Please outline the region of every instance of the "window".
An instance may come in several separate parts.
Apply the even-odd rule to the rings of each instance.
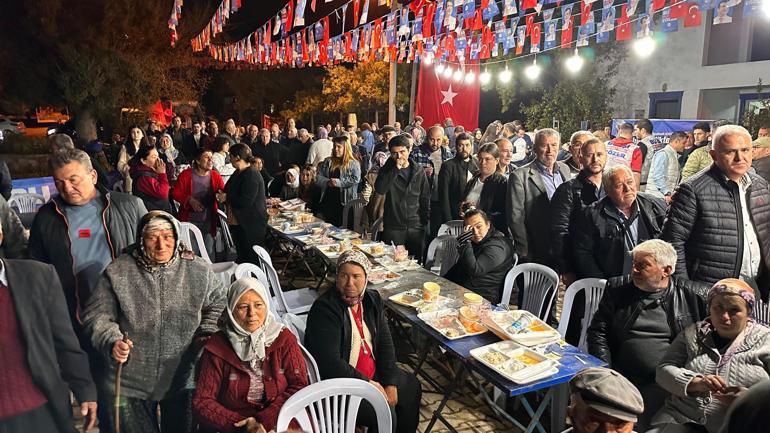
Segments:
[[[666,119],[679,119],[681,114],[681,101],[683,93],[682,91],[677,91],[673,92],[667,92],[649,93],[650,100],[649,113],[649,118]]]

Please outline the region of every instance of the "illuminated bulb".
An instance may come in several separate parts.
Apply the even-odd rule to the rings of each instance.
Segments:
[[[440,63],[436,66],[436,72],[440,74],[441,73],[442,73],[445,67],[444,64]]]
[[[764,0],[762,4],[762,9],[765,15],[769,20],[770,18],[770,0]]]
[[[475,80],[475,74],[472,72],[468,72],[465,76],[465,82],[468,84],[470,84],[474,82]]]
[[[424,58],[424,64],[427,66],[431,65],[433,63],[433,59],[431,55],[429,55]]]
[[[510,82],[512,78],[512,72],[508,69],[507,65],[506,68],[502,71],[500,73],[498,77],[499,81],[502,83],[506,84]]]
[[[656,44],[654,40],[649,35],[640,39],[636,40],[633,46],[634,50],[638,57],[644,58],[648,57],[652,54],[655,49]]]
[[[463,72],[459,69],[458,70],[454,72],[453,77],[454,81],[458,82],[462,81],[462,80],[464,76]]]
[[[572,73],[576,73],[580,71],[583,66],[584,62],[583,58],[579,56],[577,49],[576,49],[573,56],[569,57],[565,62],[565,65],[568,71]]]
[[[449,78],[452,76],[453,72],[452,68],[450,67],[446,67],[443,71],[443,75],[445,78]]]
[[[526,76],[531,80],[536,80],[539,76],[541,72],[541,68],[537,65],[536,60],[534,60],[532,65],[528,66],[524,71]]]
[[[485,70],[484,72],[479,75],[479,80],[481,84],[485,85],[490,83],[491,79],[491,74],[487,71]]]

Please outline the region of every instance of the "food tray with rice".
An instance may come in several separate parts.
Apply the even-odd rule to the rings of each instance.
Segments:
[[[459,311],[455,309],[442,309],[437,311],[419,313],[418,317],[431,327],[448,339],[453,340],[470,336],[482,334],[488,330],[479,323],[470,323],[468,327],[459,319]]]
[[[482,318],[484,325],[501,338],[513,341],[521,345],[528,346],[533,346],[551,343],[557,341],[561,338],[557,330],[551,327],[531,313],[525,310],[498,310],[491,311]]]
[[[525,384],[546,378],[558,372],[557,362],[528,348],[519,345],[512,341],[502,341],[470,350],[471,356],[504,377],[518,384]]]

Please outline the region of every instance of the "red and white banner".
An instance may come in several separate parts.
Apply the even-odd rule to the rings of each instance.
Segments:
[[[480,91],[480,84],[478,79],[474,79],[470,84],[463,80],[457,81],[451,76],[447,78],[436,72],[436,68],[432,65],[427,66],[423,62],[420,67],[417,97],[415,114],[422,116],[424,120],[423,124],[426,128],[435,124],[443,125],[446,118],[451,118],[454,125],[461,125],[468,131],[472,131],[478,127],[478,122]],[[480,71],[477,64],[465,66],[465,74],[472,72],[477,78]]]

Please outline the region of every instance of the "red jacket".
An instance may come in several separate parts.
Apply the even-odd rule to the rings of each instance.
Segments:
[[[180,174],[172,191],[172,198],[181,204],[176,215],[180,222],[189,222],[189,215],[192,209],[188,201],[192,194],[192,168],[188,168]],[[211,182],[212,194],[224,189],[224,183],[221,175],[212,169],[210,178]],[[216,231],[218,218],[217,215],[218,205],[215,199],[211,209],[211,223],[210,232],[212,236],[216,236]]]
[[[130,168],[130,174],[134,182],[132,187],[151,197],[168,200],[170,187],[166,173],[157,173],[150,167],[142,163],[140,163]]]
[[[257,404],[249,403],[246,398],[249,388],[250,378],[243,363],[234,352],[224,332],[218,332],[209,339],[199,362],[197,383],[193,403],[193,412],[201,427],[201,431],[227,433],[238,431],[233,424],[249,417],[253,417],[264,426],[266,431],[275,430],[278,416],[283,404],[289,397],[308,384],[307,370],[302,353],[296,338],[288,329],[283,329],[273,344],[266,349],[266,356],[262,363],[263,378],[265,391],[263,401]]]

